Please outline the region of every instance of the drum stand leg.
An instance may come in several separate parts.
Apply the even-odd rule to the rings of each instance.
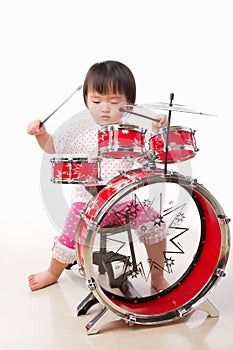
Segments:
[[[86,324],[87,334],[96,334],[103,325],[112,321],[115,321],[121,319],[121,318],[108,309],[106,306],[103,306],[97,315],[91,320]],[[86,314],[91,307],[99,302],[92,292],[91,291],[77,307],[77,316],[87,315]]]
[[[86,315],[86,314],[90,308],[94,305],[98,303],[98,301],[96,297],[90,292],[77,307],[77,316]]]
[[[115,314],[105,306],[103,306],[103,307],[97,315],[90,321],[86,324],[87,334],[89,334],[87,335],[99,333],[98,332],[102,326],[110,322],[115,321],[121,319],[120,317]]]
[[[196,308],[194,309],[198,310],[205,311],[209,316],[210,317],[214,318],[219,317],[219,312],[215,306],[208,300],[210,299],[207,299]]]

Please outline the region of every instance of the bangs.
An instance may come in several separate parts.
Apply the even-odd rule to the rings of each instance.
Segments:
[[[124,86],[122,83],[115,80],[114,79],[110,81],[110,79],[108,79],[108,77],[101,76],[97,78],[99,79],[93,80],[92,79],[90,83],[88,86],[89,91],[95,91],[102,95],[121,94],[125,94]]]

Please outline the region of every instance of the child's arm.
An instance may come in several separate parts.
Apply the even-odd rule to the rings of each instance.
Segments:
[[[34,135],[36,138],[41,148],[47,153],[55,153],[55,147],[54,149],[53,139],[51,135],[47,132],[45,126],[42,124],[41,126],[41,121],[39,120],[35,120],[29,124],[27,128],[27,131],[29,135]]]

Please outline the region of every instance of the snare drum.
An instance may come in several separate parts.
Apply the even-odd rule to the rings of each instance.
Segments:
[[[135,169],[112,179],[88,204],[82,214],[77,233],[77,255],[85,275],[88,287],[100,303],[130,324],[158,324],[179,319],[189,314],[198,305],[203,301],[219,279],[225,275],[224,271],[228,258],[230,246],[230,234],[227,219],[221,206],[208,190],[191,178],[170,172],[165,176],[160,170],[153,171],[149,170]],[[141,214],[137,215],[137,204],[144,207],[145,215],[148,209],[157,211],[160,215],[151,219],[152,226],[159,226],[164,223],[169,231],[166,248],[163,249],[164,262],[159,261],[157,255],[148,259],[147,251],[144,244],[138,237],[138,233],[144,236],[149,234],[148,227],[142,224],[137,229],[137,233],[125,223],[126,213],[117,209],[120,203],[130,197],[135,203],[129,209],[133,215],[131,223],[137,223]],[[152,288],[150,278],[154,270],[162,270],[170,287],[159,291]],[[111,211],[122,224],[115,227],[101,228],[106,216]]]
[[[101,180],[101,176],[100,159],[98,158],[91,158],[83,157],[75,158],[70,157],[66,158],[54,158],[50,159],[52,166],[52,176],[51,181],[55,183],[64,184],[83,184],[94,185],[98,184]]]
[[[132,125],[114,125],[103,126],[98,132],[98,144],[99,154],[104,157],[110,157],[118,159],[125,157],[137,157],[141,156],[144,152],[145,142],[145,132],[142,128]]]
[[[185,127],[175,126],[171,126],[168,139],[168,144],[167,163],[174,163],[183,161],[188,160],[195,156],[195,155],[198,150],[196,146],[196,142],[194,137],[195,131],[189,128]],[[157,158],[157,162],[164,164],[166,156],[166,145],[167,129],[163,128],[157,130],[149,140],[149,146],[150,150],[156,154]]]

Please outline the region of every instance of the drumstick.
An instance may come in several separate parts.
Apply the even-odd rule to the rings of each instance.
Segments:
[[[119,111],[121,112],[124,112],[129,113],[134,115],[143,117],[145,118],[159,123],[160,121],[159,119],[155,119],[151,117],[145,116],[145,115],[130,111],[127,110],[121,107],[120,109],[119,107]]]
[[[74,94],[82,88],[82,85],[79,85],[73,93],[63,102],[50,114],[40,123],[40,127],[53,115],[69,100]]]

